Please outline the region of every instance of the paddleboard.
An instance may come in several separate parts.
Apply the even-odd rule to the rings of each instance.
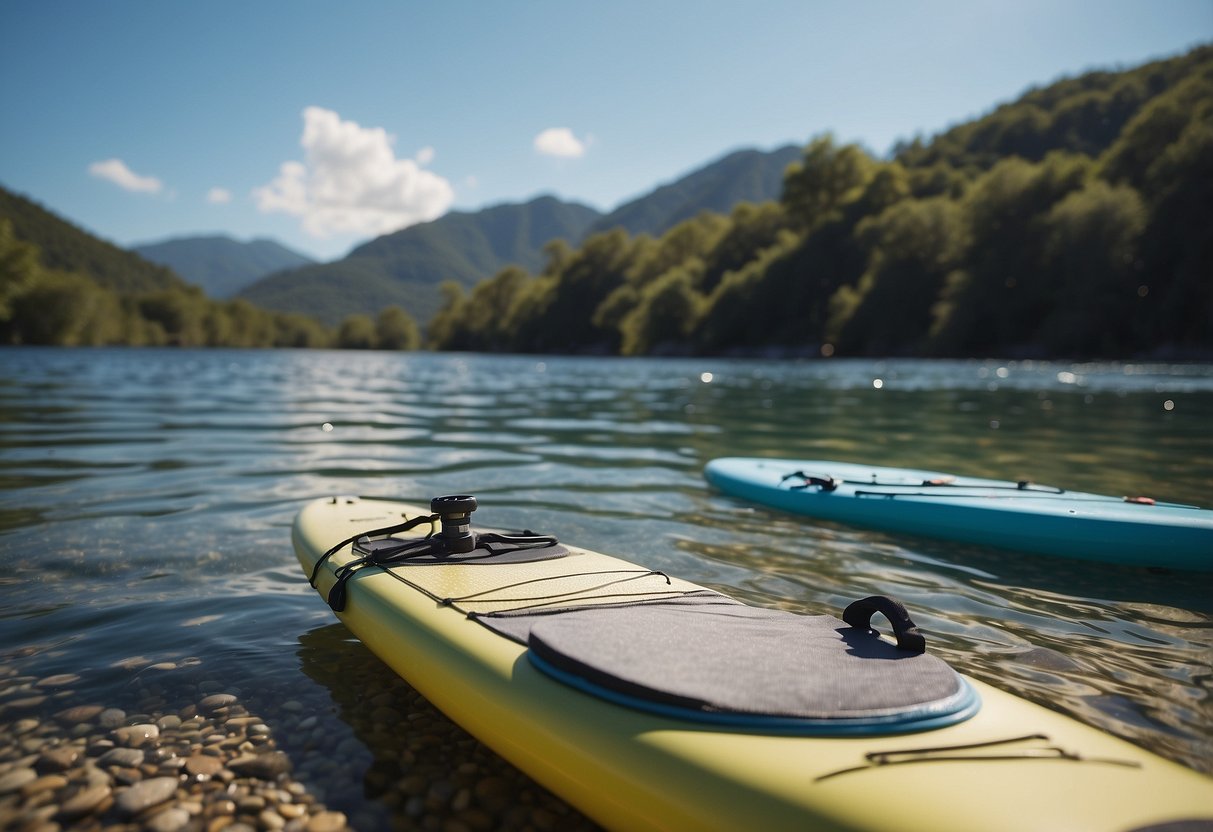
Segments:
[[[871,528],[1048,555],[1129,565],[1194,570],[1213,570],[1213,511],[1139,496],[1117,497],[1070,491],[1042,484],[955,476],[945,473],[830,461],[733,457],[710,460],[704,471],[707,481],[729,496],[797,514]]]
[[[623,830],[892,830],[931,832],[986,830],[1108,830],[1142,832],[1185,820],[1213,829],[1213,779],[955,671],[931,654],[929,641],[886,599],[857,599],[839,619],[756,608],[642,565],[529,533],[497,536],[471,530],[470,513],[436,527],[432,509],[388,501],[339,496],[307,504],[293,524],[293,544],[304,573],[353,634],[454,721],[543,785],[607,828]],[[881,702],[885,694],[920,704]],[[889,675],[906,667],[903,682]],[[797,659],[779,666],[783,653]]]

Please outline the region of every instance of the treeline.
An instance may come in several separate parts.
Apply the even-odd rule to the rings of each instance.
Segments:
[[[0,190],[0,344],[324,347],[617,354],[722,354],[1124,356],[1148,354],[1213,355],[1213,45],[1124,72],[1096,72],[1054,83],[925,142],[915,138],[884,160],[825,135],[812,141],[785,173],[780,201],[739,205],[728,215],[704,213],[655,237],[612,230],[589,237],[577,249],[559,240],[545,247],[546,263],[537,274],[513,266],[467,290],[454,280],[443,284],[444,302],[423,337],[411,314],[394,305],[374,316],[353,314],[334,329],[302,315],[266,311],[244,300],[214,301],[173,274],[78,230],[30,202]]]
[[[575,250],[559,242],[547,247],[547,265],[537,276],[509,267],[467,293],[455,283],[444,284],[445,304],[428,329],[430,347],[445,350],[647,354],[800,352],[845,355],[1066,355],[1121,356],[1154,352],[1207,355],[1213,347],[1213,48],[1203,47],[1186,56],[1123,73],[1095,73],[1032,92],[979,121],[946,132],[928,146],[919,141],[902,146],[891,160],[877,160],[856,145],[839,145],[829,136],[817,138],[787,171],[779,203],[739,206],[728,216],[704,214],[655,239],[614,231],[596,235]]]
[[[421,333],[415,321],[399,307],[388,307],[375,319],[365,315],[350,316],[336,330],[302,315],[267,311],[243,300],[213,301],[200,289],[175,279],[161,280],[159,287],[136,290],[110,288],[86,272],[48,268],[40,248],[18,239],[8,218],[0,218],[0,344],[83,346],[277,347],[415,349],[421,347]]]

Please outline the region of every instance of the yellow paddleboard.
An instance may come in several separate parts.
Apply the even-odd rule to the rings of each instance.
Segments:
[[[912,733],[824,737],[698,723],[618,704],[564,683],[537,668],[525,647],[468,616],[535,605],[537,596],[561,599],[560,605],[618,605],[624,584],[626,598],[674,598],[703,588],[612,557],[562,543],[569,555],[555,559],[513,563],[412,563],[386,568],[366,565],[343,580],[344,606],[337,616],[370,649],[451,718],[526,773],[606,827],[621,830],[888,830],[934,832],[1085,830],[1139,832],[1179,821],[1204,821],[1191,829],[1213,829],[1213,780],[1121,740],[973,679],[965,679],[981,701],[977,714],[946,727]],[[316,563],[336,545],[359,534],[430,516],[424,508],[395,502],[341,497],[312,502],[296,517],[292,539],[302,568],[326,600],[337,581],[336,572],[360,557],[348,544]],[[432,532],[429,523],[392,536],[402,540]]]

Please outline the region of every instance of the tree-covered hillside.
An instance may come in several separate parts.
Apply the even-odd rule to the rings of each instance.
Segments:
[[[187,281],[202,288],[208,297],[222,299],[231,297],[241,290],[269,274],[289,268],[297,268],[313,263],[313,259],[269,239],[259,239],[243,242],[224,235],[209,235],[176,238],[134,246],[132,250],[145,259],[172,269]]]
[[[677,225],[706,211],[727,215],[739,203],[759,203],[777,199],[782,190],[783,177],[787,167],[799,157],[801,148],[792,145],[768,152],[750,149],[733,152],[712,163],[638,198],[625,203],[593,224],[590,234],[621,228],[630,234],[662,235]]]
[[[373,312],[392,304],[404,307],[418,320],[428,320],[441,304],[437,284],[446,279],[468,287],[512,263],[532,270],[542,266],[542,248],[550,239],[578,240],[599,214],[592,208],[543,196],[524,205],[501,205],[475,212],[453,212],[437,220],[382,236],[355,249],[344,260],[276,273],[245,289],[240,296],[266,308],[309,314],[333,325],[347,315]]]
[[[242,300],[213,302],[196,286],[188,285],[170,271],[96,238],[26,199],[0,188],[0,345],[100,346],[105,345],[152,346],[313,347],[335,346],[410,349],[420,346],[419,326],[399,307],[387,307],[376,316],[346,320],[339,330],[332,330],[305,316],[268,312]]]
[[[65,221],[26,197],[0,187],[0,220],[7,220],[15,237],[39,248],[41,262],[46,268],[86,274],[103,288],[124,292],[164,289],[182,286],[182,280],[168,268],[147,261],[137,255],[104,241]]]
[[[1213,47],[1205,46],[1183,56],[1122,72],[1095,72],[1028,92],[1021,99],[930,140],[904,145],[890,161],[874,158],[856,145],[839,146],[828,134],[813,141],[786,173],[782,200],[689,219],[657,239],[614,231],[593,236],[579,248],[550,247],[547,266],[536,274],[508,268],[466,293],[453,283],[428,335],[437,349],[624,353],[793,353],[835,355],[1208,355],[1213,349]]]

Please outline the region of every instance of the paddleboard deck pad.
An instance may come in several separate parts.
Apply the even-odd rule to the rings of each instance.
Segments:
[[[1213,571],[1213,511],[1139,496],[1117,497],[1071,491],[1040,484],[955,476],[939,472],[863,465],[836,461],[730,457],[711,460],[704,470],[707,481],[725,494],[765,506],[810,517],[864,527],[1034,553],[1126,565]]]
[[[932,653],[908,610],[884,595],[857,599],[835,617],[756,608],[676,577],[531,532],[472,532],[469,497],[437,498],[430,510],[391,501],[338,497],[308,504],[295,520],[292,541],[305,575],[353,633],[409,683],[477,738],[599,823],[617,829],[973,830],[1070,829],[1142,830],[1177,821],[1213,823],[1213,780],[1121,740],[962,675]]]

